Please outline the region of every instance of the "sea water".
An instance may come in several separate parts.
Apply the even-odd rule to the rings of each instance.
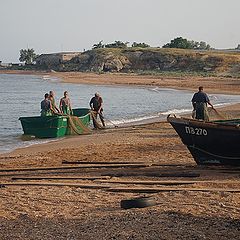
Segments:
[[[80,108],[85,107],[89,108],[89,100],[93,97],[95,92],[99,92],[103,98],[104,104],[104,114],[108,128],[114,125],[132,125],[144,122],[155,121],[162,119],[166,119],[167,114],[173,113],[178,114],[186,112],[190,112],[192,108],[191,103],[193,92],[162,88],[154,86],[143,87],[131,86],[110,86],[96,85],[78,84],[62,83],[56,78],[51,77],[47,75],[43,76],[27,75],[0,74],[0,153],[11,151],[16,148],[28,146],[34,144],[52,141],[51,139],[46,139],[42,140],[38,139],[25,140],[22,136],[23,132],[20,124],[19,117],[36,116],[40,116],[40,103],[44,98],[44,94],[52,90],[56,93],[56,102],[59,103],[59,99],[63,96],[63,91],[68,91],[73,108]],[[225,104],[235,103],[240,101],[240,96],[234,95],[213,94],[215,95],[209,95],[211,101],[215,106]]]

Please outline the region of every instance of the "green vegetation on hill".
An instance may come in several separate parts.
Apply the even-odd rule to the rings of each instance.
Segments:
[[[207,50],[209,50],[211,48],[210,45],[203,41],[198,42],[196,41],[190,40],[192,41],[182,38],[183,37],[178,37],[172,40],[171,41],[171,42],[164,45],[163,48],[172,48],[189,49]]]
[[[168,43],[162,46],[164,48],[171,48],[190,49],[207,50],[211,49],[210,45],[203,41],[198,42],[198,41],[189,40],[185,38],[179,37],[176,38],[171,40],[170,43]],[[100,41],[100,42],[93,45],[92,49],[103,48],[127,48],[129,43],[129,42],[116,41],[112,43],[106,44],[103,43],[103,40]],[[132,47],[137,47],[144,48],[151,47],[151,46],[145,43],[141,43],[133,42],[131,46]]]

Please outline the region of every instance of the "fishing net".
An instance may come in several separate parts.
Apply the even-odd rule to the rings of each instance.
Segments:
[[[223,120],[232,119],[234,118],[231,114],[227,113],[220,112],[220,111],[215,109],[209,108],[208,110],[211,120]]]
[[[104,127],[103,128],[102,124],[99,123],[97,119],[97,112],[95,111],[90,111],[91,116],[94,126],[95,127],[99,129],[103,129]]]
[[[90,134],[91,132],[91,130],[76,116],[70,116],[69,114],[68,119],[68,134],[72,135],[75,134],[75,135]]]

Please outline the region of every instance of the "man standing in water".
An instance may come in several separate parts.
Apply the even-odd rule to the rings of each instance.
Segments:
[[[52,107],[54,111],[54,113],[60,113],[60,111],[56,105],[55,98],[54,99],[55,93],[52,91],[50,91],[49,94],[49,99],[51,103]]]
[[[203,88],[201,85],[199,88],[199,91],[194,94],[192,99],[192,103],[193,107],[196,112],[196,119],[200,119],[205,121],[209,121],[209,117],[207,107],[208,103],[214,110],[214,108],[209,99],[206,93],[204,91],[203,93]]]
[[[102,126],[105,127],[105,125],[104,118],[102,112],[103,114],[103,102],[102,98],[98,92],[94,94],[96,95],[91,99],[89,104],[91,109],[93,110],[92,116],[93,118],[93,122],[94,128],[98,128],[97,121],[97,115],[99,115],[99,117],[102,123]]]
[[[42,101],[41,102],[41,116],[52,116],[54,111],[53,110],[51,103],[49,99],[49,95],[47,92],[44,96],[44,100]]]
[[[71,115],[72,113],[72,111],[70,99],[68,95],[68,92],[66,91],[65,90],[64,95],[60,100],[60,104],[59,109],[60,107],[60,111],[62,114]]]

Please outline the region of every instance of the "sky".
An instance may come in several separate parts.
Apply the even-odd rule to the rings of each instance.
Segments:
[[[103,40],[103,43],[111,43],[117,40],[125,42],[144,42],[154,47],[161,47],[175,38],[180,36],[195,41],[204,41],[213,47],[218,49],[235,48],[240,42],[240,33],[239,29],[240,17],[239,11],[240,7],[240,0],[234,0],[134,0],[20,0],[0,0],[0,61],[5,62],[19,62],[19,53],[20,49],[33,48],[37,54],[72,51],[80,51],[91,49],[93,44]]]

